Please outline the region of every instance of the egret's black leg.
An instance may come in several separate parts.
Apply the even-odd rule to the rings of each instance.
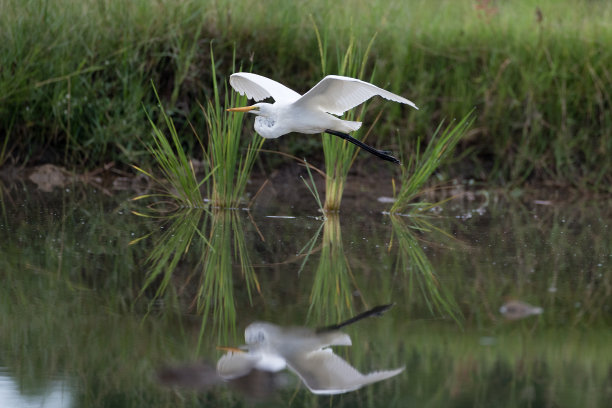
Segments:
[[[380,158],[400,165],[400,161],[396,158],[390,155],[390,152],[376,149],[360,141],[345,133],[344,133],[328,129],[325,132],[332,135],[337,136],[354,144],[359,147]]]
[[[343,322],[333,325],[318,329],[317,328],[317,333],[325,332],[329,331],[338,330],[345,326],[352,324],[358,321],[368,317],[375,316],[380,316],[388,310],[394,306],[394,304],[383,305],[377,306]]]

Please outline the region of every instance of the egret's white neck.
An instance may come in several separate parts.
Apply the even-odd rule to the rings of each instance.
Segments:
[[[260,103],[255,105],[259,109],[251,111],[253,114],[257,115],[254,126],[255,131],[264,138],[277,138],[288,132],[282,130],[278,120],[279,112],[277,104]]]

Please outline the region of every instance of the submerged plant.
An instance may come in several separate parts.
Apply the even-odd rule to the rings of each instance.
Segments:
[[[228,92],[227,83],[224,81],[225,94],[224,105],[221,104],[221,99],[216,76],[215,60],[211,48],[211,66],[214,96],[203,110],[208,128],[208,141],[206,155],[209,165],[216,170],[212,173],[212,186],[211,201],[213,206],[223,208],[237,208],[243,196],[249,176],[256,158],[265,139],[253,133],[243,155],[243,149],[244,145],[241,140],[243,113],[227,113],[225,107],[234,106],[240,103],[244,104],[246,98],[238,96],[235,92]]]
[[[469,128],[473,120],[473,110],[465,116],[455,125],[449,124],[440,135],[443,123],[439,125],[424,152],[420,152],[420,142],[416,144],[416,151],[412,156],[408,157],[403,166],[400,179],[401,185],[399,192],[395,193],[395,200],[393,205],[390,210],[390,213],[396,213],[408,210],[411,207],[413,199],[422,193],[422,187],[427,182],[430,177],[451,154],[457,144],[465,134]]]

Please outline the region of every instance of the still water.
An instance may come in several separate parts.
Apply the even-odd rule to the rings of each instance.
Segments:
[[[133,194],[111,194],[79,185],[47,193],[21,186],[3,191],[0,224],[0,408],[45,407],[361,406],[604,407],[612,401],[612,208],[608,202],[586,201],[567,205],[542,197],[516,199],[480,194],[451,201],[418,216],[390,216],[384,212],[389,205],[363,192],[345,197],[341,214],[323,220],[308,192],[285,196],[272,186],[261,195],[250,211],[179,211],[163,217],[144,217],[134,213],[152,213],[141,203],[128,200]],[[291,368],[271,373],[251,362],[261,357],[261,348],[234,349],[245,343],[245,328],[257,320],[275,325],[250,337],[265,341]],[[339,323],[376,306],[394,304],[379,316],[369,317],[335,331],[331,339],[322,340],[321,328]],[[361,376],[380,370],[389,375],[365,381]],[[225,356],[227,371],[220,377],[216,363]],[[341,343],[330,351],[308,353],[331,343]]]

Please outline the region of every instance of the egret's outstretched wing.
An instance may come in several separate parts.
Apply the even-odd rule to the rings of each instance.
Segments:
[[[288,103],[292,103],[301,97],[301,95],[289,88],[275,81],[260,75],[249,73],[241,72],[232,74],[229,81],[231,86],[239,93],[246,96],[251,99],[258,101],[271,97],[277,102]]]
[[[366,385],[392,377],[402,372],[404,368],[386,371],[380,371],[374,372],[364,375],[358,371],[352,366],[333,352],[331,349],[323,349],[304,354],[297,354],[287,358],[288,367],[297,374],[311,391],[316,394],[340,394],[358,389]]]
[[[229,352],[221,357],[217,364],[217,374],[222,378],[228,380],[246,376],[250,371],[254,369],[260,359],[260,356],[244,352]]]
[[[300,106],[314,108],[319,108],[329,113],[340,115],[352,108],[361,104],[374,96],[380,96],[389,100],[409,105],[418,109],[414,103],[400,96],[387,91],[369,83],[353,78],[341,76],[329,75],[324,78],[296,102],[296,106]]]

